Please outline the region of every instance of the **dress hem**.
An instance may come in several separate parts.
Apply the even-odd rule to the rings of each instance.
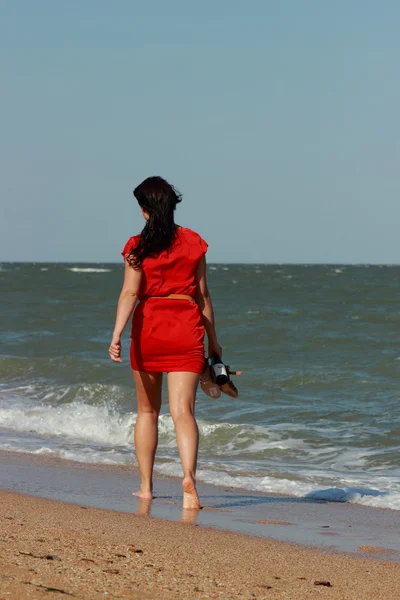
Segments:
[[[132,370],[135,371],[147,373],[170,373],[174,372],[191,373],[195,373],[199,375],[201,375],[202,374],[204,369],[199,370],[195,369],[181,369],[177,368],[167,369],[159,370],[161,369],[143,369],[135,368],[131,365]]]

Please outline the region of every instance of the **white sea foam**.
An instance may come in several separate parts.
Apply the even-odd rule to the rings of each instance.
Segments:
[[[228,473],[212,473],[200,469],[197,475],[198,479],[222,486],[247,489],[257,491],[287,495],[298,497],[305,497],[316,500],[334,502],[346,502],[375,507],[388,508],[400,510],[400,491],[398,490],[392,492],[388,490],[383,492],[369,488],[354,488],[322,487],[315,484],[294,480],[276,478],[272,477],[232,476]],[[166,474],[174,474],[167,472],[173,470],[168,469]]]
[[[102,273],[109,272],[112,270],[110,269],[102,268],[82,267],[71,267],[66,270],[68,270],[77,273]]]
[[[133,428],[136,416],[132,413],[122,416],[114,412],[106,406],[94,406],[75,401],[70,403],[54,406],[41,405],[30,408],[18,407],[8,408],[0,408],[0,427],[19,432],[32,432],[44,436],[60,436],[94,442],[123,446],[128,444]]]
[[[58,456],[61,458],[78,462],[90,464],[103,464],[118,465],[132,463],[132,457],[130,453],[123,453],[113,449],[105,451],[100,451],[92,448],[70,449],[61,449],[57,450],[46,447],[42,447],[31,453],[38,455],[49,455]]]
[[[88,447],[79,448],[75,446],[68,448],[41,446],[37,448],[22,448],[17,446],[15,443],[0,443],[0,450],[4,450],[19,453],[27,453],[37,455],[52,456],[86,464],[106,464],[115,465],[132,464],[133,458],[133,447],[131,452],[122,452],[114,449],[108,450],[98,450]]]

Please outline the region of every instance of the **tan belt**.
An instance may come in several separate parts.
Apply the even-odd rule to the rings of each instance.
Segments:
[[[184,300],[188,300],[194,302],[196,302],[195,298],[189,295],[177,294],[171,294],[167,296],[151,296],[144,298],[147,299],[154,299],[152,298],[159,299],[171,299]]]

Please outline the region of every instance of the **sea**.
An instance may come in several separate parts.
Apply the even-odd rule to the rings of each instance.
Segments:
[[[199,389],[195,407],[200,433],[198,481],[230,487],[400,510],[400,267],[380,265],[311,265],[213,264],[208,266],[208,279],[215,310],[218,335],[224,350],[224,362],[244,373],[234,379],[240,393],[237,400],[223,394],[218,400],[209,398]],[[129,325],[123,339],[123,364],[112,363],[107,355],[123,273],[123,265],[106,264],[45,264],[1,263],[0,274],[0,450],[53,456],[85,463],[136,465],[132,437],[137,413],[135,393],[129,362]],[[181,468],[165,388],[155,471],[168,476],[180,476]]]

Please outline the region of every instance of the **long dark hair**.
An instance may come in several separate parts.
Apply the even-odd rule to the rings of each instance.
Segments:
[[[170,248],[175,239],[177,227],[174,221],[174,211],[177,205],[182,199],[181,195],[174,187],[161,177],[157,176],[153,176],[146,179],[139,185],[135,189],[133,193],[140,207],[149,213],[149,218],[140,236],[140,240],[138,244],[127,257],[128,264],[137,269],[141,267],[145,258],[158,256],[161,252]]]

